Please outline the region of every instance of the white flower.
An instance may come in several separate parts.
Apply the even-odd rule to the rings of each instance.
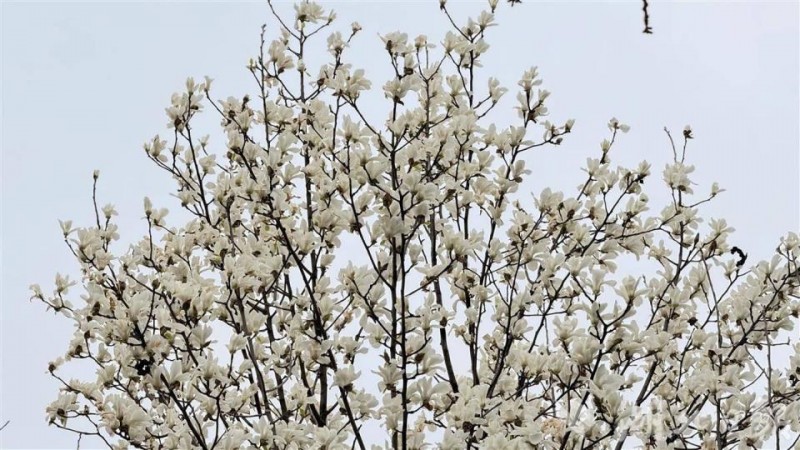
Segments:
[[[70,412],[77,411],[78,407],[77,400],[77,394],[72,392],[62,392],[59,395],[58,399],[50,404],[46,409],[48,421],[52,424],[56,419],[63,425],[67,423],[67,419],[69,416]]]
[[[360,376],[360,372],[356,372],[352,366],[347,366],[345,367],[340,367],[336,369],[334,377],[334,383],[338,386],[344,388],[351,386],[354,381]]]

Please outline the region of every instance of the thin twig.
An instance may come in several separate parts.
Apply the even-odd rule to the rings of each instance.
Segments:
[[[643,5],[642,7],[644,18],[644,28],[643,33],[648,34],[652,34],[652,29],[649,24],[649,14],[648,9],[649,5],[647,0],[642,0]]]

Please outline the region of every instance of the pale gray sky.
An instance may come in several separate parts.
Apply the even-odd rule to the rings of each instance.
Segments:
[[[259,26],[270,19],[265,3],[118,3],[112,2],[58,3],[2,3],[2,282],[0,423],[12,421],[0,435],[1,448],[75,448],[75,436],[46,425],[44,408],[56,395],[57,386],[46,373],[47,362],[64,353],[72,325],[29,300],[28,284],[39,283],[49,292],[56,270],[78,279],[77,268],[62,240],[57,220],[70,218],[83,225],[91,221],[91,170],[101,169],[99,201],[117,204],[122,242],[137,240],[144,233],[141,200],[146,194],[176,215],[176,203],[168,196],[173,182],[146,160],[140,144],[167,129],[164,111],[172,92],[181,89],[186,76],[215,78],[215,97],[240,96],[254,89],[244,65],[257,50]],[[699,192],[706,192],[714,180],[728,190],[705,210],[706,216],[725,217],[737,229],[732,242],[750,252],[752,260],[767,257],[787,231],[800,229],[798,2],[706,2],[652,3],[653,35],[643,35],[639,2],[526,2],[514,8],[502,7],[488,41],[493,46],[485,63],[513,94],[519,74],[530,65],[538,66],[550,98],[551,117],[558,122],[575,117],[576,127],[563,146],[533,155],[528,166],[534,171],[527,189],[537,193],[547,185],[572,193],[586,157],[597,155],[599,142],[607,136],[606,123],[613,115],[632,127],[611,156],[630,164],[648,158],[657,174],[671,154],[662,128],[668,125],[677,135],[686,123],[696,131],[688,159],[696,165]],[[339,13],[339,29],[348,31],[350,22],[357,20],[365,27],[350,53],[351,62],[366,69],[376,87],[382,84],[387,62],[376,33],[397,30],[426,34],[437,43],[443,34],[444,24],[436,2],[327,3]],[[458,18],[478,12],[484,3],[470,2],[452,6]],[[215,119],[207,121],[211,135],[217,131]],[[655,199],[659,188],[654,179],[649,185]]]

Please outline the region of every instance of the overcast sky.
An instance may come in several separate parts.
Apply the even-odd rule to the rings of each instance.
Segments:
[[[63,353],[71,334],[71,324],[29,300],[28,285],[39,282],[49,292],[56,271],[80,277],[60,234],[57,219],[73,219],[80,225],[91,220],[91,175],[94,168],[101,171],[99,202],[116,204],[123,243],[143,236],[142,199],[145,195],[176,213],[172,181],[148,162],[140,145],[155,134],[167,132],[164,108],[187,76],[215,78],[214,95],[220,98],[254,91],[244,64],[257,51],[259,27],[266,20],[274,30],[265,3],[52,3],[2,3],[2,348],[0,423],[12,421],[0,435],[1,448],[75,448],[75,436],[46,425],[44,408],[57,395],[57,386],[46,373],[47,363]],[[524,1],[521,6],[500,8],[499,26],[490,32],[486,74],[497,76],[513,92],[520,74],[529,66],[537,66],[549,91],[552,120],[576,119],[576,127],[563,146],[532,155],[529,166],[534,172],[525,188],[538,194],[547,185],[572,193],[582,174],[578,169],[588,156],[596,156],[612,115],[633,127],[611,156],[630,165],[644,158],[654,163],[653,196],[658,199],[660,171],[671,154],[663,129],[666,125],[676,133],[691,123],[696,138],[690,145],[689,160],[697,166],[698,192],[707,192],[713,180],[728,190],[704,210],[704,216],[725,217],[737,230],[731,242],[751,253],[751,260],[769,257],[783,234],[800,229],[798,2],[733,2],[653,3],[650,10],[654,35],[642,35],[640,2],[582,3]],[[328,3],[339,13],[339,29],[348,31],[350,22],[358,20],[364,29],[350,52],[350,60],[381,86],[387,62],[376,33],[397,30],[427,34],[434,43],[440,40],[445,26],[435,0],[426,2]],[[452,5],[457,18],[479,12],[484,2]],[[216,118],[206,132],[215,133]]]

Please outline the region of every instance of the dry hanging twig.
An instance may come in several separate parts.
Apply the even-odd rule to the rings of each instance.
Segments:
[[[643,0],[643,4],[642,8],[644,16],[644,28],[643,33],[648,34],[652,34],[652,29],[649,24],[649,14],[648,9],[649,5],[647,0]]]

